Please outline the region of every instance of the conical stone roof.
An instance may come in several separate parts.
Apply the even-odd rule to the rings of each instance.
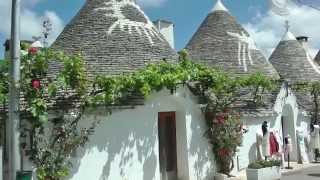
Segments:
[[[222,1],[218,0],[216,4],[187,45],[186,48],[189,52],[190,58],[196,62],[221,68],[229,72],[232,72],[238,75],[260,72],[264,73],[264,74],[274,78],[278,78],[278,74],[272,66],[263,55],[260,50],[257,49],[253,40],[248,33],[236,20],[228,11],[221,2]]]
[[[296,39],[292,33],[288,30],[272,54],[269,60],[279,73],[281,77],[285,80],[290,83],[302,82],[313,81],[320,81],[320,68],[318,64],[314,62],[314,61],[309,54],[303,47]]]
[[[79,53],[83,56],[88,67],[87,68],[90,75],[108,74],[113,75],[120,74],[133,71],[143,67],[147,64],[156,63],[165,59],[170,62],[176,60],[176,52],[172,49],[164,38],[156,29],[153,24],[136,3],[132,0],[87,0],[82,8],[69,24],[68,24],[52,46],[52,48],[62,50],[71,54]],[[56,71],[58,67],[53,66],[52,69]]]
[[[315,62],[317,62],[320,66],[320,49],[315,58]]]

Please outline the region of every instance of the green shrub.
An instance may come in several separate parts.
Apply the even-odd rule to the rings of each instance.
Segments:
[[[264,167],[262,165],[256,162],[249,164],[248,168],[251,169],[261,169]]]
[[[260,169],[270,167],[276,166],[280,166],[281,164],[282,163],[278,160],[271,160],[267,161],[263,160],[261,161],[257,161],[250,164],[249,164],[248,168],[251,169]]]

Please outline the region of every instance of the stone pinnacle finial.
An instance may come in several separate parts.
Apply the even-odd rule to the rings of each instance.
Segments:
[[[228,11],[228,10],[221,1],[222,0],[217,0],[217,1],[211,12],[220,11]]]
[[[290,31],[290,27],[289,22],[287,19],[285,22],[285,30],[286,28],[285,34],[282,39],[282,41],[296,40],[296,38]]]
[[[286,20],[285,23],[286,32],[288,32],[290,28],[290,25],[288,20]]]

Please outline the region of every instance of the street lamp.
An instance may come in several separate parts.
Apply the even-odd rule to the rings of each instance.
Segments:
[[[9,82],[10,80],[9,93],[9,117],[6,124],[6,148],[8,164],[7,163],[8,171],[8,175],[6,179],[11,180],[16,180],[16,176],[17,172],[21,169],[20,146],[19,140],[20,136],[20,119],[19,115],[20,107],[19,109],[20,99],[19,83],[20,79],[20,0],[12,0],[11,25],[11,32],[10,55],[10,77]]]

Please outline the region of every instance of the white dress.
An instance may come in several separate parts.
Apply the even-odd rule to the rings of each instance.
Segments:
[[[258,160],[262,160],[263,159],[262,150],[262,139],[263,137],[261,133],[257,132],[256,135],[256,142],[257,154],[257,158]]]
[[[268,156],[266,157],[270,156],[270,148],[269,135],[270,137],[269,130],[262,138],[262,154],[264,157]]]
[[[285,138],[288,138],[288,144],[285,144],[285,154],[291,153],[293,150],[292,145],[292,141],[290,136],[289,135]]]
[[[320,134],[319,136],[320,127],[318,125],[314,125],[314,130],[310,135],[310,146],[311,150],[320,149]]]

